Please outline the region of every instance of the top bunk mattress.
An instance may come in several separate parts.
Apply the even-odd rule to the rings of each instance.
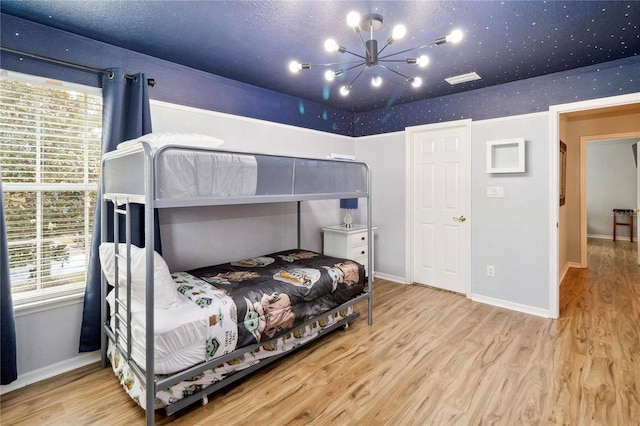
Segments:
[[[192,144],[185,138],[176,143],[148,141],[144,137],[121,144],[118,150],[105,155],[103,161],[103,183],[106,193],[145,195],[145,165],[150,156],[153,167],[154,200],[172,200],[223,199],[261,196],[265,197],[319,195],[335,194],[339,197],[368,196],[368,167],[363,163],[338,160],[315,159],[236,152],[215,149],[216,144],[194,139]]]

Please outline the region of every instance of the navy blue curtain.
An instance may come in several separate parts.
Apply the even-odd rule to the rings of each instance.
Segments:
[[[16,345],[15,322],[11,291],[8,248],[8,241],[6,228],[4,206],[2,192],[2,176],[0,171],[0,264],[0,354],[1,362],[0,383],[2,386],[17,380]]]
[[[137,138],[151,132],[151,123],[148,88],[144,74],[135,75],[135,80],[126,77],[120,69],[113,69],[113,76],[104,76],[102,84],[103,105],[102,132],[102,154],[115,150],[120,142]],[[79,351],[84,352],[99,350],[101,346],[101,275],[98,252],[101,241],[101,214],[109,215],[108,223],[112,224],[113,211],[101,212],[101,187],[99,187],[93,231],[91,252],[88,269],[80,340]],[[143,206],[134,206],[132,214],[132,226],[133,244],[144,247],[144,211]],[[158,227],[156,222],[156,250],[160,252],[160,241]],[[111,242],[114,236],[110,235],[105,238]]]

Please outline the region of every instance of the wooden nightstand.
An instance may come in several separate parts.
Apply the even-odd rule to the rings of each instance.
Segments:
[[[348,228],[343,225],[339,225],[322,228],[324,235],[324,254],[330,256],[345,258],[353,260],[364,265],[366,271],[368,272],[368,235],[366,225],[355,224]],[[371,258],[373,259],[373,240]],[[372,231],[376,231],[377,227],[372,227]],[[371,270],[374,270],[372,261]]]

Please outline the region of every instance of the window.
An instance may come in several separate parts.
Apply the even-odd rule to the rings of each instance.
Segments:
[[[65,83],[4,71],[0,75],[0,153],[7,232],[12,294],[15,305],[84,291],[90,248],[100,163],[102,100],[99,89]]]

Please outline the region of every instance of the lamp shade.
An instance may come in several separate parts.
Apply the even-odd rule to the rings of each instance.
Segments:
[[[350,198],[348,199],[340,199],[340,208],[345,209],[357,209],[358,207],[358,198]]]

